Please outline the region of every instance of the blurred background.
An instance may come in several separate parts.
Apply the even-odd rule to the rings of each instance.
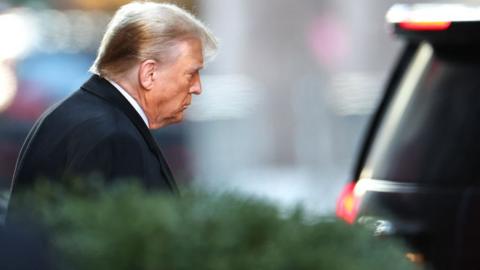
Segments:
[[[179,182],[203,186],[211,189],[234,190],[269,198],[285,205],[301,203],[312,210],[322,213],[332,213],[338,193],[350,176],[354,158],[369,118],[379,100],[383,87],[402,44],[390,35],[383,15],[393,3],[411,3],[420,1],[291,0],[191,0],[187,1],[170,1],[188,9],[204,21],[220,39],[221,45],[218,56],[202,73],[204,93],[195,98],[184,123],[159,130],[154,133]],[[15,162],[22,143],[34,122],[46,108],[78,89],[90,75],[87,71],[93,60],[106,25],[116,8],[130,1],[118,0],[1,0],[0,6],[0,188],[5,196],[9,190]]]

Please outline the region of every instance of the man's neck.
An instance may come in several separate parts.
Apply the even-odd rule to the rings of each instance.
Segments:
[[[144,109],[144,103],[143,103],[138,91],[132,90],[136,88],[134,88],[128,83],[124,81],[111,79],[110,78],[106,78],[129,102],[134,108],[144,121],[148,128],[149,126],[150,128],[149,121],[149,120],[146,113]]]

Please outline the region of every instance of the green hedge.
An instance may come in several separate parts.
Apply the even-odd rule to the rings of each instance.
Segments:
[[[283,211],[270,202],[234,194],[214,194],[203,192],[186,192],[180,199],[163,194],[145,192],[136,185],[123,185],[89,195],[89,190],[78,192],[68,192],[58,187],[46,184],[39,186],[32,192],[28,193],[25,201],[30,204],[35,201],[36,216],[51,232],[56,261],[61,269],[83,270],[100,269],[130,270],[134,269],[217,270],[270,270],[315,269],[336,270],[415,269],[406,259],[402,248],[397,242],[372,238],[371,233],[359,227],[350,226],[331,218],[308,215],[299,207],[291,211]]]

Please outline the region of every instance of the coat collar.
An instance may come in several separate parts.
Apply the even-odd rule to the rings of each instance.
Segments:
[[[170,187],[173,192],[178,194],[178,189],[175,183],[173,176],[167,163],[157,143],[141,117],[138,113],[116,88],[105,79],[97,75],[92,75],[90,79],[81,87],[81,89],[99,97],[105,100],[126,114],[144,138],[152,152],[154,152],[158,159],[161,167],[161,170]]]

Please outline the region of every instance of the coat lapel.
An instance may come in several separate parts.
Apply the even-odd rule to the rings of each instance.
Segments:
[[[159,161],[161,171],[168,183],[168,184],[173,192],[178,194],[178,189],[176,185],[170,169],[157,143],[141,117],[133,107],[117,89],[105,79],[97,75],[93,75],[81,88],[81,89],[97,96],[107,101],[118,108],[126,114],[139,131],[147,143],[152,152],[155,154]]]

